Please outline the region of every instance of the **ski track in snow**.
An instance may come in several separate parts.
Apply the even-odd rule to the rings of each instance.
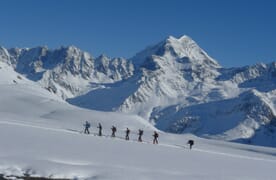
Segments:
[[[72,129],[62,129],[54,128],[42,127],[34,125],[20,123],[18,122],[0,121],[0,124],[4,124],[20,126],[29,127],[40,129],[53,131],[57,132],[74,134],[79,135],[91,136],[91,137],[95,136],[100,138],[96,133],[84,134],[83,131],[80,131]],[[253,157],[241,155],[226,153],[215,151],[211,151],[203,149],[195,148],[193,148],[192,151],[194,151],[212,154],[217,155],[226,156],[235,158],[253,160],[260,161],[264,161],[276,163],[276,160],[273,160],[262,158]],[[159,143],[158,146],[165,147],[182,149],[189,150],[189,148],[182,145],[174,144],[169,144]],[[80,165],[89,165],[89,163],[81,163],[83,162],[71,164],[72,163],[63,161],[55,160],[51,160],[51,161],[63,164]],[[118,136],[114,137],[112,137],[108,135],[102,135],[101,137],[106,138],[114,139],[123,141],[127,141],[122,137]],[[129,140],[126,142],[134,142],[144,144],[152,144],[151,142],[147,141],[140,142],[133,140]]]

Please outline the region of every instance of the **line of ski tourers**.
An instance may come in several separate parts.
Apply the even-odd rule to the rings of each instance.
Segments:
[[[90,134],[89,129],[91,126],[91,125],[87,120],[84,125],[84,133],[86,134]],[[153,139],[153,144],[158,144],[158,139],[159,135],[156,130],[155,132],[154,130]],[[142,140],[143,130],[139,129],[138,132],[138,141],[141,142],[142,142]],[[115,132],[116,134],[117,128],[114,126],[112,126],[111,128],[112,134],[111,132],[111,137],[116,137]],[[126,128],[125,133],[125,140],[129,140],[130,129],[128,128]],[[98,136],[102,136],[102,126],[100,122],[97,127],[99,129],[98,134]],[[186,143],[189,144],[190,148],[191,150],[193,145],[194,145],[194,141],[192,140],[190,140]]]

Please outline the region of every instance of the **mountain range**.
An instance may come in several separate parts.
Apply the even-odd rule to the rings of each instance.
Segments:
[[[276,147],[276,63],[265,64],[261,63],[249,66],[233,68],[223,68],[216,60],[211,57],[193,40],[187,36],[177,38],[170,36],[164,40],[143,50],[130,59],[120,58],[111,58],[105,55],[95,57],[73,46],[57,48],[53,50],[46,47],[24,48],[14,48],[8,49],[0,47],[0,61],[10,66],[13,70],[38,84],[60,98],[76,106],[102,111],[114,111],[138,115],[148,121],[160,130],[175,133],[192,133],[201,137]]]

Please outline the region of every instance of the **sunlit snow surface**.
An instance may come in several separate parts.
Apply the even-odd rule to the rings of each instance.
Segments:
[[[152,135],[155,128],[145,120],[137,116],[125,115],[113,113],[85,110],[70,105],[34,83],[18,75],[6,65],[1,63],[0,76],[0,158],[0,174],[8,175],[21,176],[26,173],[32,176],[59,178],[102,179],[167,179],[212,180],[274,180],[276,175],[275,171],[276,163],[276,149],[238,144],[198,138],[191,135],[176,135],[160,132],[159,145],[152,145]],[[91,135],[82,134],[83,124],[87,120],[92,123]],[[139,128],[144,129],[143,143],[137,142],[137,132]],[[131,128],[130,142],[123,139],[125,127]],[[103,126],[103,137],[98,137],[96,126],[100,121]],[[117,138],[110,138],[112,124],[118,127]],[[186,143],[188,139],[195,139],[195,145],[193,149],[189,150]]]

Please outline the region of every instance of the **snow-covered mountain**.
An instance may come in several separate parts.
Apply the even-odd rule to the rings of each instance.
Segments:
[[[217,85],[215,78],[220,75],[219,70],[220,67],[218,63],[207,55],[193,40],[186,36],[184,36],[179,39],[171,37],[151,47],[144,50],[131,59],[136,68],[135,74],[130,78],[123,82],[119,82],[106,87],[106,89],[99,91],[92,91],[85,95],[73,99],[68,102],[85,107],[96,108],[100,110],[109,110],[116,109],[123,112],[138,114],[146,118],[149,118],[151,112],[154,107],[162,106],[164,107],[173,104],[185,101],[191,94],[198,95],[203,99],[211,88],[215,88]],[[100,99],[108,99],[96,105],[87,101],[88,99],[94,102]],[[193,101],[191,98],[189,101]]]
[[[146,119],[160,129],[171,132],[178,133],[190,132],[204,137],[251,143],[262,145],[276,146],[275,137],[276,83],[276,63],[262,64],[236,68],[223,68],[201,48],[197,43],[187,36],[177,38],[170,36],[164,40],[138,53],[130,59],[118,58],[109,58],[103,55],[95,59],[88,53],[73,46],[50,50],[46,47],[28,48],[22,49],[16,48],[10,49],[0,48],[0,61],[10,65],[19,73],[36,82],[53,93],[67,100],[71,104],[90,109],[105,111],[115,111],[138,115]]]
[[[0,52],[1,57],[0,60],[12,65],[17,72],[22,74],[32,80],[37,81],[44,87],[52,91],[64,99],[77,96],[89,90],[97,88],[96,84],[101,83],[113,83],[129,77],[133,74],[134,68],[130,62],[122,58],[115,58],[111,59],[106,56],[102,55],[97,58],[93,58],[90,54],[79,49],[73,46],[64,47],[54,50],[50,50],[46,47],[28,48],[21,49],[17,48],[7,49],[1,47]]]
[[[267,94],[263,94],[256,90],[250,90],[241,94],[237,97],[225,100],[204,103],[197,105],[187,106],[179,104],[180,105],[174,105],[161,110],[156,110],[152,115],[152,119],[156,123],[156,127],[165,131],[177,133],[185,133],[187,132],[195,134],[202,137],[232,141],[232,140],[246,143],[250,143],[268,146],[275,146],[276,116],[274,108],[275,95],[275,91]]]
[[[186,36],[177,39],[171,36],[165,40],[152,47],[146,49],[139,53],[135,57],[131,58],[133,62],[140,62],[140,71],[137,76],[139,86],[135,92],[125,100],[119,109],[125,112],[135,112],[147,118],[151,112],[153,107],[162,106],[167,106],[167,105],[184,101],[189,96],[192,94],[200,93],[202,94],[217,85],[214,80],[219,74],[218,69],[220,68],[219,64],[205,53],[193,40]]]

